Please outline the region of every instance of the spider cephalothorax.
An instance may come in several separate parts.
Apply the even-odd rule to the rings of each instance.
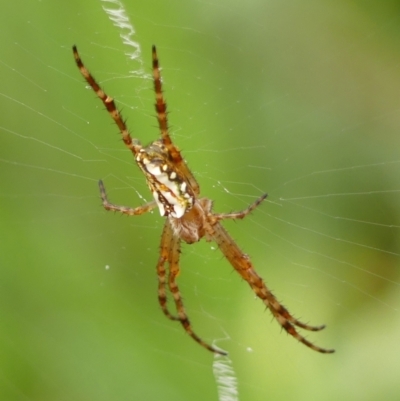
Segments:
[[[159,65],[155,45],[152,50],[154,88],[156,96],[155,108],[162,138],[143,149],[138,139],[132,138],[112,98],[106,95],[84,65],[74,45],[73,50],[76,63],[83,76],[99,97],[121,131],[123,141],[133,154],[137,163],[145,175],[149,187],[155,200],[135,208],[116,205],[108,201],[103,182],[99,181],[100,192],[104,208],[130,215],[139,215],[158,207],[161,215],[166,217],[160,245],[160,254],[157,265],[159,303],[165,315],[172,320],[179,321],[187,333],[202,346],[213,352],[224,355],[227,353],[203,341],[193,330],[185,310],[176,279],[179,273],[180,243],[183,241],[190,244],[198,241],[203,237],[208,241],[215,241],[226,258],[233,267],[250,286],[257,297],[261,299],[284,330],[299,341],[314,350],[323,353],[331,353],[335,351],[318,347],[306,339],[297,331],[296,326],[309,331],[319,331],[326,326],[311,326],[303,323],[292,316],[289,312],[275,297],[255,270],[248,255],[244,254],[220,223],[223,219],[242,219],[259,205],[268,196],[264,194],[246,209],[238,212],[217,214],[212,211],[212,200],[199,197],[200,190],[197,182],[177,148],[172,142],[169,133],[167,121],[166,106],[162,93]],[[167,307],[167,288],[170,290],[178,315],[171,314]]]

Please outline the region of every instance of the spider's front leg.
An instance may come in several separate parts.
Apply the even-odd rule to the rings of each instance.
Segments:
[[[319,331],[325,328],[325,325],[316,326],[312,326],[304,323],[296,319],[280,304],[276,300],[273,295],[274,302],[269,302],[268,307],[274,309],[275,304],[275,311],[271,310],[276,318],[279,320],[279,316],[282,315],[286,319],[292,324],[294,325],[310,331]],[[260,205],[262,201],[266,199],[268,195],[264,194],[248,207],[242,211],[229,213],[215,214],[210,214],[210,220],[215,223],[220,220],[227,219],[242,219],[255,209],[256,207]],[[215,232],[219,232],[220,228],[217,228]],[[243,259],[246,255],[242,254]],[[220,249],[225,249],[225,246]],[[231,238],[231,242],[234,243],[232,239]]]
[[[234,268],[250,286],[254,292],[264,303],[284,330],[289,334],[308,347],[316,351],[323,353],[333,353],[335,350],[322,348],[315,345],[306,339],[296,330],[295,326],[311,331],[318,331],[324,328],[324,325],[318,326],[313,326],[303,323],[292,316],[289,312],[275,297],[255,270],[249,257],[241,251],[237,244],[222,226],[220,220],[229,218],[233,219],[242,218],[252,211],[256,207],[265,199],[266,195],[264,195],[242,212],[223,214],[212,214],[209,209],[208,219],[209,225],[207,225],[208,238],[215,241],[224,255]]]
[[[156,202],[154,200],[149,202],[144,205],[134,208],[118,205],[113,204],[109,202],[103,182],[99,179],[99,188],[103,206],[106,210],[111,211],[116,211],[128,215],[132,216],[136,215],[140,215],[152,210],[157,206]]]
[[[172,320],[178,320],[181,324],[186,332],[198,343],[209,351],[223,355],[227,355],[227,353],[204,342],[193,330],[185,309],[177,282],[176,280],[180,270],[179,266],[180,252],[180,238],[174,234],[169,220],[167,219],[165,223],[161,241],[160,257],[157,267],[157,272],[159,281],[158,294],[159,303],[165,315]],[[168,310],[166,305],[167,301],[166,292],[166,275],[165,262],[168,262],[168,287],[173,297],[178,316],[173,316]]]
[[[157,265],[158,287],[158,300],[161,308],[164,314],[170,319],[175,321],[180,320],[179,317],[172,315],[169,311],[167,307],[167,296],[166,281],[167,283],[165,263],[170,263],[169,259],[172,251],[171,247],[173,243],[173,233],[170,224],[166,219],[164,226],[161,238],[160,251],[160,256]]]

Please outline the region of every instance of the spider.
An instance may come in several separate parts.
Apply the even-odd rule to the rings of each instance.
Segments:
[[[101,100],[120,130],[124,144],[132,152],[136,162],[145,176],[149,188],[155,200],[135,208],[119,206],[109,202],[103,182],[99,180],[99,186],[103,207],[109,211],[114,211],[131,216],[140,215],[158,207],[161,216],[166,217],[161,238],[160,255],[157,264],[158,286],[158,302],[163,312],[169,319],[180,322],[187,334],[203,347],[216,354],[227,355],[225,351],[205,342],[194,332],[184,306],[177,282],[177,277],[180,271],[179,263],[181,241],[191,245],[204,237],[206,241],[215,241],[225,257],[256,294],[261,299],[277,321],[286,332],[311,349],[323,353],[333,353],[335,350],[322,348],[310,342],[297,331],[296,327],[311,331],[321,331],[325,326],[313,326],[303,323],[295,318],[289,312],[275,297],[255,270],[248,255],[243,253],[236,243],[221,224],[222,219],[242,219],[260,205],[266,199],[267,194],[263,195],[244,210],[230,213],[214,213],[212,209],[213,201],[200,195],[199,185],[188,167],[179,150],[173,143],[169,134],[167,118],[167,108],[163,95],[159,63],[155,46],[152,47],[152,63],[154,88],[156,101],[155,107],[161,138],[144,148],[138,139],[132,138],[124,121],[113,99],[105,93],[82,62],[76,46],[73,46],[73,54],[77,65],[84,78]],[[167,308],[167,288],[172,295],[178,316],[173,315]]]

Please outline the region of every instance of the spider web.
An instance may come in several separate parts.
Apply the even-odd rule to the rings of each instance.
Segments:
[[[400,297],[399,292],[400,163],[399,144],[399,16],[396,2],[382,2],[373,8],[361,2],[322,2],[260,3],[180,1],[123,4],[116,1],[92,0],[62,5],[47,1],[5,5],[0,17],[4,41],[0,63],[2,75],[0,136],[1,194],[1,337],[0,392],[6,400],[219,399],[227,394],[240,400],[297,399],[366,400],[380,398],[394,401],[399,393],[397,366]],[[203,338],[230,352],[229,359],[222,363],[189,339],[180,326],[164,318],[157,304],[155,266],[163,220],[156,212],[133,219],[107,213],[100,206],[96,180],[103,179],[112,202],[134,206],[151,199],[143,178],[121,142],[118,131],[94,94],[86,88],[73,61],[71,46],[76,44],[86,65],[120,107],[133,135],[146,144],[158,137],[150,72],[150,50],[153,43],[158,47],[173,139],[180,147],[201,186],[202,194],[214,200],[216,212],[241,210],[266,191],[269,199],[245,220],[225,225],[279,299],[298,317],[313,324],[327,323],[327,330],[306,336],[318,345],[338,350],[330,356],[315,353],[285,335],[213,245],[205,242],[183,247],[179,285],[195,331]],[[226,383],[231,392],[220,390]]]

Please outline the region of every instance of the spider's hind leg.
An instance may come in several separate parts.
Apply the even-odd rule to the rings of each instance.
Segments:
[[[161,76],[159,62],[156,47],[152,46],[152,51],[153,75],[154,89],[156,97],[155,109],[157,114],[157,118],[162,140],[167,149],[176,169],[177,169],[185,176],[187,181],[195,194],[198,195],[200,192],[199,185],[188,167],[179,150],[173,143],[170,136],[169,131],[167,115],[167,105],[163,96]]]

